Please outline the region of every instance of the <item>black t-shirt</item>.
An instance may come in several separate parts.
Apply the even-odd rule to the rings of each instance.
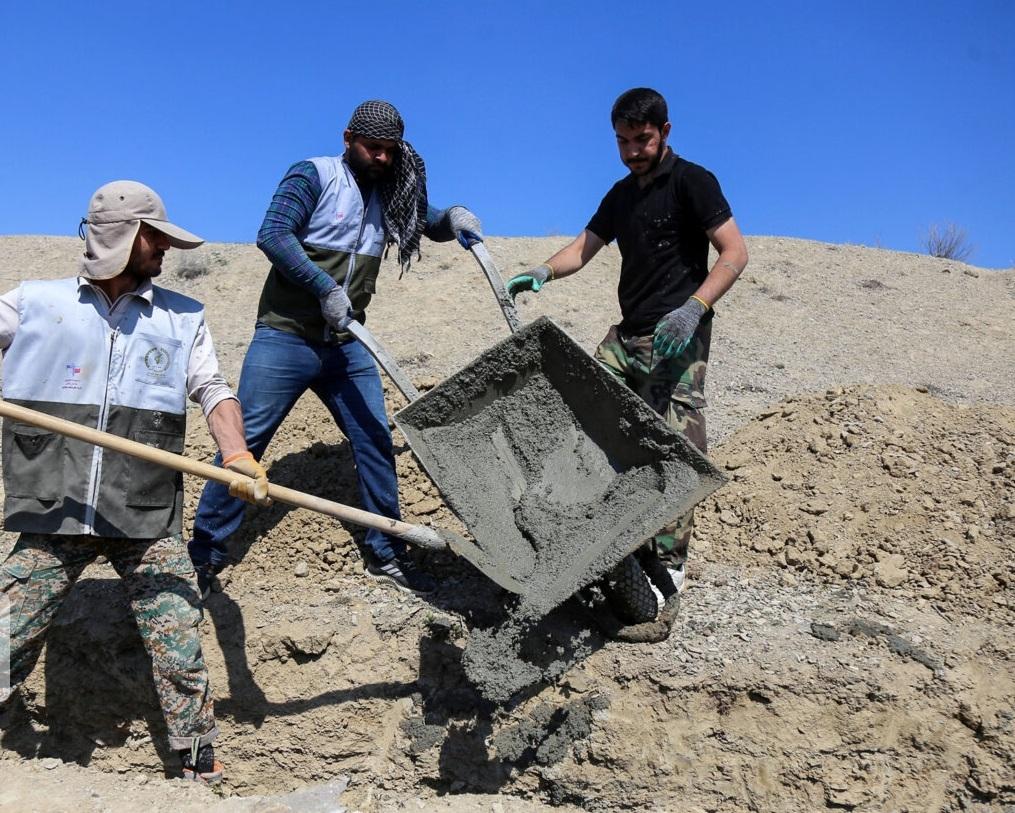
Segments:
[[[622,314],[621,331],[629,336],[650,335],[662,316],[685,303],[707,276],[709,242],[706,231],[722,224],[731,217],[731,210],[714,175],[704,168],[681,158],[671,151],[661,162],[658,175],[644,188],[639,188],[636,176],[630,175],[616,183],[603,199],[587,228],[608,244],[616,238],[622,257],[618,296]],[[711,309],[705,318],[711,318]]]

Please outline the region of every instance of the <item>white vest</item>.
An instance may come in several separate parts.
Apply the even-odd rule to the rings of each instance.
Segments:
[[[341,156],[309,158],[317,170],[323,192],[308,223],[296,236],[304,246],[381,258],[385,245],[381,195],[376,186],[365,203],[350,167]]]
[[[126,308],[114,329],[107,320],[108,305],[98,290],[72,279],[23,283],[20,292],[19,327],[4,357],[3,398],[37,410],[177,453],[183,451],[189,358],[203,317],[203,306],[191,298],[153,286],[152,303],[131,294],[119,308]],[[6,530],[135,538],[158,538],[182,531],[182,476],[168,469],[6,419],[3,434],[3,470],[5,486],[5,524]]]

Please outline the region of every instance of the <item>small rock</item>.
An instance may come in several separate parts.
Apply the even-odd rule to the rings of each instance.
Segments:
[[[874,573],[877,583],[883,587],[892,588],[897,587],[909,579],[909,572],[904,568],[905,560],[900,554],[890,554],[874,564]]]
[[[810,630],[811,634],[817,639],[827,641],[838,641],[841,637],[841,633],[832,625],[815,622],[812,622]]]
[[[719,519],[723,524],[731,526],[739,526],[741,521],[734,512],[728,509],[725,509],[720,512]]]
[[[577,693],[586,693],[592,686],[592,680],[590,676],[582,670],[575,670],[568,674],[567,678],[565,679],[564,684],[573,691]]]
[[[831,549],[831,544],[827,534],[819,529],[813,528],[807,530],[807,535],[811,542],[815,550],[819,553],[826,553]]]
[[[46,770],[52,770],[58,767],[61,763],[60,759],[54,758],[47,758],[40,761],[41,767]]]
[[[294,567],[294,575],[297,577],[305,577],[309,575],[309,566],[306,561],[301,561]]]
[[[727,459],[724,465],[727,470],[735,470],[747,465],[752,461],[752,456],[744,452],[739,452],[732,455]]]
[[[411,506],[411,511],[417,515],[425,515],[433,513],[440,509],[442,504],[440,500],[433,498],[427,498]]]

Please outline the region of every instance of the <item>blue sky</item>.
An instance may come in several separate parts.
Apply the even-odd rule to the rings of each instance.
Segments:
[[[669,100],[675,150],[716,172],[745,234],[793,236],[917,251],[929,224],[954,222],[967,230],[977,265],[1015,266],[1015,3],[1004,0],[961,2],[606,3],[600,2],[226,2],[180,0],[171,4],[6,2],[0,9],[0,234],[73,234],[93,189],[114,177],[142,179],[163,194],[172,219],[214,241],[252,241],[274,187],[288,165],[304,157],[341,152],[341,133],[353,107],[365,98],[386,98],[400,107],[410,139],[427,162],[433,204],[465,203],[481,217],[489,234],[538,236],[579,232],[610,185],[623,175],[609,124],[609,107],[620,92],[638,84],[658,88]]]

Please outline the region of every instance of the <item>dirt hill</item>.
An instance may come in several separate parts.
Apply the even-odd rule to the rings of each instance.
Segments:
[[[23,810],[43,787],[53,809],[313,809],[305,797],[253,799],[350,777],[340,803],[363,810],[529,810],[548,805],[598,810],[1002,810],[1015,804],[1015,373],[1015,276],[917,255],[775,238],[751,238],[751,266],[719,307],[707,386],[711,456],[732,481],[702,505],[680,621],[664,645],[630,645],[605,641],[576,606],[561,607],[536,631],[540,651],[571,665],[553,685],[536,685],[499,707],[480,698],[461,672],[461,653],[471,631],[495,617],[504,598],[474,570],[442,553],[425,562],[443,585],[429,603],[377,586],[362,575],[354,527],[278,506],[251,514],[233,544],[238,560],[210,601],[202,629],[222,731],[218,750],[227,767],[226,801],[158,779],[166,759],[149,675],[116,578],[106,566],[91,567],[56,622],[46,658],[23,689],[23,702],[0,718],[0,810]],[[368,322],[420,385],[426,388],[507,334],[485,281],[467,253],[433,245],[405,279],[387,264]],[[203,299],[225,373],[234,383],[250,333],[266,263],[252,245],[214,245],[189,254],[171,252],[162,283]],[[300,402],[267,452],[273,481],[352,504],[357,502],[348,445],[311,395]],[[608,249],[576,278],[554,283],[521,305],[524,320],[547,313],[590,351],[615,317],[616,253]],[[0,238],[0,289],[24,279],[72,274],[80,243],[68,238]],[[459,526],[397,434],[403,507],[408,521]],[[545,259],[564,239],[490,239],[489,245],[505,277]],[[213,449],[198,412],[191,412],[187,454],[209,460]],[[201,484],[188,481],[185,526],[190,524]],[[392,410],[404,402],[391,390]]]

